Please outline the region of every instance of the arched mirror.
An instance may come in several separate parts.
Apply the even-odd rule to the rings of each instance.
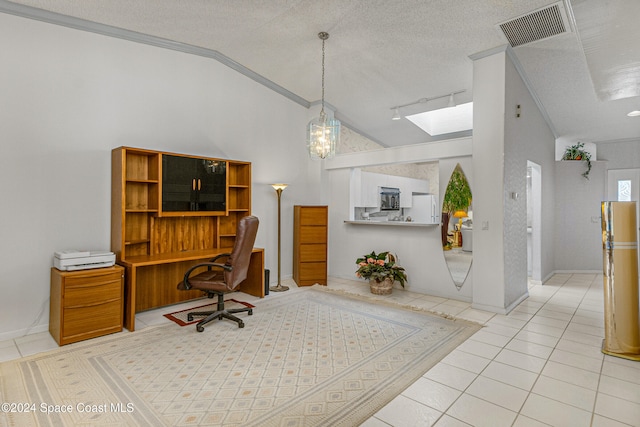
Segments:
[[[452,173],[445,192],[442,205],[442,243],[445,260],[457,290],[461,288],[469,272],[472,261],[472,214],[471,210],[472,194],[468,181],[459,163],[457,164]]]

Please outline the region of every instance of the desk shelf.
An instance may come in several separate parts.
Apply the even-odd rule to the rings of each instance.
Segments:
[[[225,202],[223,210],[207,211],[163,211],[163,190],[168,191],[163,176],[170,172],[179,174],[185,171],[184,163],[164,161],[170,158],[195,158],[194,156],[128,147],[120,147],[112,151],[111,250],[116,254],[117,262],[126,267],[126,290],[125,327],[133,331],[136,312],[171,304],[202,296],[200,291],[179,291],[175,288],[186,270],[195,263],[205,261],[222,252],[230,252],[235,242],[237,225],[240,219],[251,214],[251,162],[196,157],[198,161],[220,161],[225,163]],[[242,285],[243,291],[260,297],[264,296],[264,259],[263,250],[252,256],[251,279]]]

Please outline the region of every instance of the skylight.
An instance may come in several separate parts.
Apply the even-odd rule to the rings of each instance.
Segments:
[[[406,118],[427,133],[432,136],[469,130],[473,128],[473,102],[462,104],[453,107],[449,107],[406,116]]]

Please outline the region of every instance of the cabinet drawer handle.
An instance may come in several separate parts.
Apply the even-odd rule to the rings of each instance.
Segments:
[[[201,189],[201,181],[202,180],[198,179],[198,191],[202,190]]]
[[[120,282],[120,278],[107,278],[104,280],[94,282],[82,283],[71,283],[66,286],[66,291],[74,289],[87,288],[95,288],[108,285],[117,284]]]
[[[87,303],[70,306],[66,306],[63,308],[68,309],[72,309],[85,308],[108,304],[114,302],[119,301],[122,299],[119,297],[115,298],[113,298],[92,303]]]
[[[192,190],[195,191],[196,189],[196,181],[195,177],[192,181]]]

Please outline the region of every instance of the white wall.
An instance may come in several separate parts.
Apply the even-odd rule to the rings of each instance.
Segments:
[[[505,120],[505,169],[504,173],[505,191],[504,197],[505,219],[505,262],[507,286],[505,297],[506,308],[510,306],[527,293],[527,236],[526,185],[527,161],[531,161],[541,166],[542,194],[541,277],[545,278],[554,271],[557,252],[554,251],[554,242],[557,231],[555,219],[561,210],[555,203],[555,186],[558,181],[555,175],[554,136],[546,122],[516,66],[511,55],[507,55],[506,67]],[[512,192],[517,192],[519,196],[517,200],[511,198]],[[516,115],[516,105],[520,105],[520,117]]]
[[[555,241],[557,257],[556,266],[557,271],[602,271],[602,244],[600,214],[601,201],[608,200],[607,187],[607,170],[640,168],[640,139],[635,140],[603,142],[597,144],[598,161],[592,161],[592,168],[587,181],[581,175],[585,170],[585,164],[581,162],[560,161],[556,163],[557,177],[556,207],[562,214],[557,216],[557,237]]]
[[[309,118],[308,110],[211,59],[98,35],[0,13],[3,64],[0,68],[0,139],[3,145],[0,160],[0,185],[3,202],[0,212],[0,258],[2,265],[0,316],[0,340],[47,328],[50,273],[53,252],[62,249],[108,249],[110,244],[110,150],[121,145],[249,161],[253,162],[253,211],[261,220],[256,246],[266,248],[266,267],[275,272],[277,261],[277,198],[269,183],[286,182],[291,184],[283,194],[282,276],[290,276],[292,268],[292,205],[316,202],[319,191],[320,164],[311,162],[306,154],[304,130]]]
[[[640,168],[640,137],[636,140],[597,143],[598,160],[607,161],[607,169],[627,169]]]
[[[473,163],[476,186],[474,193],[474,259],[473,276],[474,286],[473,299],[474,307],[500,312],[507,312],[527,294],[526,174],[527,159],[541,165],[543,187],[542,192],[543,215],[542,222],[542,275],[554,270],[554,231],[553,220],[556,213],[552,209],[554,201],[554,155],[555,139],[529,91],[523,76],[519,72],[507,50],[474,60],[474,138]],[[516,106],[520,104],[520,117],[516,116]]]
[[[354,153],[339,155],[326,162],[329,193],[329,272],[330,276],[355,279],[356,258],[371,252],[390,251],[398,255],[401,265],[406,268],[409,278],[406,289],[416,292],[471,302],[472,285],[469,278],[459,292],[455,286],[446,265],[442,249],[440,229],[439,225],[412,227],[344,224],[350,218],[349,187],[351,167],[359,167],[412,160],[417,162],[438,160],[442,166],[439,179],[441,187],[446,185],[453,169],[459,161],[462,165],[473,187],[472,172],[470,162],[471,138],[399,147],[392,149]]]
[[[556,191],[556,234],[555,238],[556,270],[561,271],[602,271],[602,245],[601,202],[607,199],[606,174],[607,162],[601,161],[592,162],[592,168],[587,181],[582,175],[586,166],[584,162],[578,161],[557,161],[556,166],[556,175],[558,184]]]
[[[505,53],[501,53],[475,60],[473,69],[474,107],[473,163],[475,180],[473,204],[474,223],[473,246],[474,260],[472,270],[474,286],[473,293],[473,307],[499,312],[505,309],[504,244],[504,125],[505,103]]]

